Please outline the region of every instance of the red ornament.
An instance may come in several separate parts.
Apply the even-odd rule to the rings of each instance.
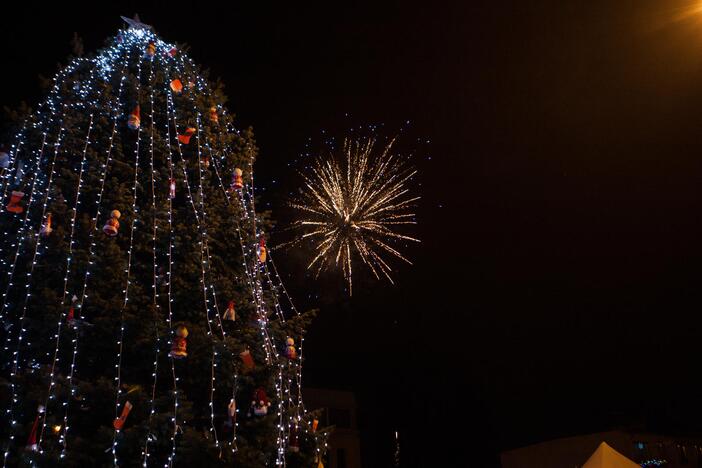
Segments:
[[[177,51],[176,47],[172,47],[168,52],[167,54],[171,57],[175,57],[177,55]]]
[[[188,331],[185,326],[180,325],[176,330],[176,338],[174,338],[169,356],[170,356],[176,359],[181,359],[187,357],[187,341]]]
[[[140,107],[141,106],[137,105],[129,116],[128,119],[127,124],[130,129],[135,130],[139,129],[140,125]]]
[[[121,213],[117,210],[113,210],[111,213],[111,217],[106,223],[103,228],[103,232],[108,236],[113,237],[117,235],[119,227],[119,223],[118,219],[121,217]]]
[[[197,130],[196,129],[192,127],[187,127],[183,135],[178,135],[178,139],[182,144],[186,145],[190,143],[190,139]]]
[[[126,419],[132,408],[132,404],[128,401],[124,405],[121,415],[113,421],[113,427],[118,431],[122,429],[126,420]]]
[[[41,416],[44,412],[44,406],[39,405],[37,413],[29,435],[26,447],[27,450],[36,451],[38,450],[37,436],[37,432],[39,423]]]
[[[75,322],[75,314],[74,305],[72,304],[69,309],[67,316],[67,322],[69,326],[73,326]]]
[[[252,357],[249,350],[246,350],[239,354],[243,364],[243,372],[246,373],[254,369],[255,365]]]
[[[224,313],[223,318],[225,320],[235,321],[236,319],[236,315],[234,305],[234,301],[233,300],[229,301],[228,306]]]
[[[177,94],[181,94],[183,89],[183,85],[179,79],[175,79],[170,82],[170,86],[171,90]]]
[[[23,197],[24,197],[24,193],[20,191],[12,191],[11,195],[11,199],[6,207],[7,211],[18,214],[22,213],[24,210],[20,203]]]

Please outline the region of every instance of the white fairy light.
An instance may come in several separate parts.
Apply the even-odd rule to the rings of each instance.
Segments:
[[[141,125],[138,126],[135,147],[134,177],[133,186],[132,213],[132,219],[130,223],[130,238],[127,259],[126,277],[124,289],[124,299],[120,311],[120,332],[119,337],[115,381],[116,385],[115,408],[115,417],[117,418],[119,413],[121,390],[121,374],[125,324],[124,316],[129,298],[129,289],[130,284],[134,234],[138,214],[137,199],[137,195],[139,164],[139,157],[141,130]],[[118,465],[117,451],[118,437],[120,429],[115,428],[113,435],[112,454],[115,467],[119,466]],[[142,69],[142,59],[137,60],[137,67],[136,96],[139,96],[140,85]],[[139,43],[134,44],[137,48]]]

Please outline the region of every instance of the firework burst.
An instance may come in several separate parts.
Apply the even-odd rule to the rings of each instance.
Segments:
[[[324,268],[341,268],[352,293],[352,265],[357,258],[363,261],[378,279],[383,275],[392,283],[391,268],[385,258],[396,258],[410,264],[410,260],[397,250],[397,244],[402,241],[420,242],[415,238],[398,232],[403,226],[416,224],[413,210],[415,203],[420,197],[412,196],[409,187],[417,171],[408,166],[402,157],[391,152],[395,139],[391,140],[379,154],[374,153],[375,139],[370,138],[362,140],[344,140],[342,153],[339,158],[333,154],[317,158],[308,172],[300,174],[304,182],[299,195],[290,205],[304,215],[292,225],[303,233],[296,240],[312,240],[316,253],[307,269],[316,269],[317,276]]]

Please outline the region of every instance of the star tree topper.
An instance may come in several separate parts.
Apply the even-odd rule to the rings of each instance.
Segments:
[[[138,14],[135,14],[133,19],[130,19],[123,16],[120,16],[122,20],[124,20],[128,25],[130,30],[131,29],[152,30],[152,26],[142,23],[140,19]]]

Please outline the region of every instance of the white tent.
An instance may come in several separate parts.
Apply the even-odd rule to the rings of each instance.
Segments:
[[[594,453],[590,457],[582,467],[583,468],[640,468],[640,465],[634,462],[621,454],[604,442],[602,442]]]

